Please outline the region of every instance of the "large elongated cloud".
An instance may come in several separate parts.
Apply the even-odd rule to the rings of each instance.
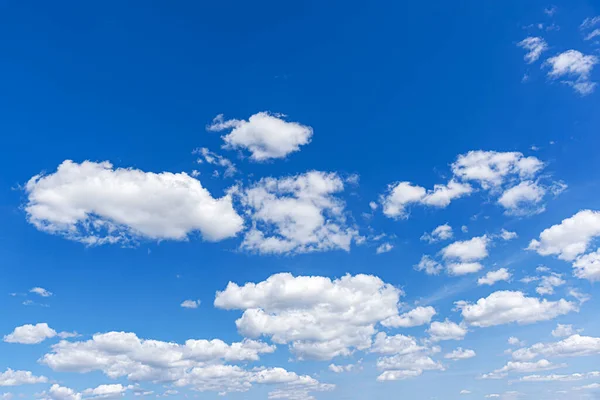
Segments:
[[[312,128],[296,122],[289,122],[284,120],[282,115],[273,114],[266,112],[260,112],[253,115],[247,120],[224,120],[222,115],[217,116],[207,128],[210,131],[216,131],[231,130],[228,134],[222,137],[225,143],[224,147],[233,149],[240,148],[250,152],[252,160],[259,162],[271,159],[284,158],[290,153],[299,151],[300,147],[309,143],[313,133]]]
[[[197,180],[184,173],[154,173],[133,169],[115,168],[108,162],[88,162],[78,163],[68,160],[62,163],[54,173],[47,175],[38,175],[30,179],[25,188],[27,199],[25,207],[29,222],[41,230],[89,244],[124,242],[139,238],[159,240],[184,240],[194,232],[199,232],[205,240],[216,241],[235,236],[243,227],[243,221],[233,208],[231,197],[227,195],[219,199],[213,197]]]
[[[344,191],[344,182],[337,174],[317,171],[311,171],[304,174],[282,178],[264,178],[241,193],[243,205],[247,207],[253,226],[246,234],[242,245],[244,249],[260,253],[301,253],[339,249],[348,251],[353,241],[358,238],[358,231],[347,224],[344,209],[345,203],[336,195]]]
[[[377,277],[368,275],[345,276],[334,280],[318,276],[301,276],[295,277],[288,273],[274,274],[266,280],[258,283],[247,283],[241,287],[231,281],[225,290],[217,293],[214,303],[217,308],[243,310],[243,315],[236,322],[239,332],[246,336],[255,338],[268,335],[275,343],[291,345],[291,349],[300,358],[309,358],[327,360],[337,356],[349,355],[353,349],[365,350],[371,346],[372,337],[376,332],[376,324],[389,318],[398,316],[398,302],[402,292],[393,286],[385,283]]]
[[[557,301],[549,301],[545,299],[540,299],[532,297],[526,297],[522,292],[516,291],[497,291],[485,298],[481,298],[475,303],[471,303],[463,301],[456,302],[457,308],[461,310],[464,320],[471,325],[481,327],[486,327],[504,324],[513,323],[525,324],[548,320],[552,319],[570,312],[578,310],[577,306],[572,302],[561,299]]]

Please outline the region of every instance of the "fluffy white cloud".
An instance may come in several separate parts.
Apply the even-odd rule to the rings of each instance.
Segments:
[[[441,252],[445,260],[446,259],[457,259],[463,262],[470,262],[480,260],[488,256],[488,252],[487,248],[491,240],[485,235],[478,237],[473,237],[472,239],[464,241],[457,241],[444,248]]]
[[[414,185],[409,182],[401,182],[389,185],[387,194],[382,197],[383,213],[390,218],[408,218],[407,207],[413,204],[419,204],[443,208],[448,206],[452,200],[470,194],[473,190],[470,185],[452,180],[446,185],[435,184],[433,190],[427,190],[420,186]]]
[[[348,372],[354,370],[356,366],[353,364],[342,365],[338,365],[331,363],[328,367],[329,370],[335,373],[339,373]]]
[[[437,227],[430,233],[425,233],[421,236],[420,240],[426,241],[430,243],[434,243],[439,241],[451,239],[453,236],[453,231],[450,225],[445,224]]]
[[[528,51],[524,58],[530,64],[538,60],[542,53],[548,49],[548,46],[544,39],[540,37],[528,37],[517,44],[518,46],[523,48]]]
[[[501,196],[497,202],[506,209],[506,213],[510,215],[524,215],[535,214],[544,211],[544,206],[539,204],[543,199],[546,193],[546,189],[535,182],[531,181],[523,181],[518,184],[506,190]]]
[[[571,217],[563,220],[561,223],[546,229],[540,233],[539,240],[532,240],[529,245],[528,250],[534,250],[541,255],[557,255],[560,259],[571,261],[585,252],[588,248],[593,238],[600,236],[600,212],[588,210],[582,210]]]
[[[464,180],[476,181],[485,189],[495,188],[501,186],[508,178],[515,177],[520,179],[524,179],[533,176],[545,166],[540,160],[533,156],[525,157],[521,152],[475,151],[471,151],[466,154],[459,155],[455,163],[451,164],[454,175]]]
[[[350,354],[353,348],[361,350],[368,349],[371,345],[371,338],[376,333],[375,324],[398,315],[398,302],[402,292],[393,286],[385,283],[378,277],[367,275],[346,276],[333,280],[326,277],[314,276],[301,276],[295,277],[288,273],[274,274],[266,280],[258,283],[248,283],[240,287],[231,281],[225,290],[217,293],[214,304],[218,308],[244,310],[243,315],[235,322],[241,334],[250,337],[270,336],[273,341],[280,344],[291,343],[291,349],[299,358],[330,359],[337,356]]]
[[[211,151],[207,148],[197,148],[192,153],[198,155],[197,163],[200,164],[204,164],[204,163],[220,167],[224,169],[223,174],[224,177],[230,177],[236,174],[237,170],[234,163],[228,159]],[[213,176],[219,176],[220,172],[217,170],[213,170]]]
[[[590,94],[594,90],[596,83],[590,81],[589,77],[593,68],[598,62],[598,57],[591,55],[585,55],[578,51],[574,50],[569,50],[548,59],[544,64],[551,67],[548,76],[554,79],[564,77],[575,79],[564,81],[581,94],[584,95]]]
[[[472,358],[476,356],[476,352],[474,350],[468,349],[464,349],[460,347],[455,350],[445,355],[444,358],[448,359],[457,360],[467,359]]]
[[[201,302],[200,300],[185,300],[179,305],[183,308],[193,309],[197,309],[199,306]]]
[[[296,122],[289,122],[284,120],[283,115],[260,112],[253,115],[247,120],[224,120],[222,115],[218,115],[207,128],[210,131],[220,131],[232,129],[229,133],[222,137],[225,143],[224,147],[232,149],[245,149],[251,153],[250,159],[259,162],[274,159],[284,158],[291,153],[300,150],[300,146],[308,144],[311,139],[313,132],[312,128]]]
[[[35,287],[29,290],[30,293],[34,293],[42,297],[49,297],[53,295],[53,293],[43,288],[39,287]]]
[[[95,388],[91,388],[84,390],[82,394],[87,398],[92,399],[111,399],[121,397],[123,397],[128,390],[133,388],[133,386],[125,386],[121,384],[104,384],[98,386]]]
[[[429,306],[427,307],[417,307],[414,309],[401,315],[392,316],[381,322],[382,325],[387,327],[398,328],[400,327],[405,328],[419,326],[430,323],[433,316],[436,315],[436,311],[433,307]]]
[[[525,324],[552,319],[560,315],[563,315],[573,311],[578,311],[576,304],[562,299],[555,301],[542,300],[532,297],[526,297],[522,292],[516,291],[498,291],[491,294],[486,298],[481,298],[475,303],[471,303],[464,301],[460,301],[455,303],[460,310],[465,321],[471,325],[481,327],[486,327],[515,322],[521,324]]]
[[[338,249],[349,250],[353,240],[358,239],[358,232],[346,223],[343,201],[335,195],[344,190],[343,180],[337,174],[312,171],[305,174],[278,179],[266,177],[241,193],[242,202],[250,214],[253,226],[246,234],[241,248],[262,253],[300,253]]]
[[[551,273],[550,275],[542,276],[540,279],[540,285],[536,288],[536,292],[541,295],[549,295],[554,294],[554,288],[562,285],[566,283],[566,281],[562,279],[562,275],[555,273]]]
[[[551,370],[567,366],[564,364],[554,364],[547,360],[543,359],[536,362],[520,362],[510,361],[503,367],[494,371],[491,373],[482,375],[482,379],[499,379],[505,377],[509,373],[528,373],[540,371],[544,371]]]
[[[511,346],[524,346],[525,344],[525,342],[521,340],[516,337],[511,337],[513,336],[509,337],[508,342]]]
[[[458,276],[473,273],[480,271],[484,267],[480,263],[476,262],[466,262],[460,263],[450,263],[446,265],[446,267],[448,274]]]
[[[138,238],[184,240],[193,232],[200,232],[205,240],[216,241],[235,236],[242,228],[243,221],[233,208],[229,194],[217,200],[195,179],[184,173],[151,173],[133,169],[114,168],[109,162],[98,163],[87,161],[80,164],[67,160],[60,165],[55,173],[48,175],[38,175],[30,179],[25,187],[27,198],[25,209],[30,223],[40,230],[89,244],[125,242]]]
[[[8,343],[31,344],[38,344],[48,338],[52,338],[57,336],[57,332],[53,329],[49,327],[47,323],[39,323],[34,325],[28,324],[21,326],[15,328],[12,333],[4,336],[3,340]]]
[[[459,394],[464,395],[471,394],[471,391],[464,389],[462,390],[461,390]]]
[[[62,341],[52,346],[52,351],[41,358],[40,362],[57,371],[86,373],[99,370],[114,380],[123,376],[132,381],[147,381],[168,383],[178,387],[190,386],[196,391],[213,391],[225,393],[247,391],[255,384],[281,384],[278,390],[289,394],[292,389],[306,394],[306,398],[310,398],[308,393],[314,391],[331,390],[334,386],[322,384],[310,377],[298,375],[280,368],[255,367],[247,369],[231,363],[243,363],[257,361],[261,354],[272,353],[276,348],[263,342],[246,339],[241,342],[228,344],[218,339],[208,340],[189,339],[183,344],[138,338],[134,333],[118,332],[94,334],[91,340],[70,342]],[[114,387],[95,388],[97,392],[113,390]]]
[[[427,331],[434,342],[448,340],[462,340],[465,336],[467,334],[468,330],[465,325],[461,323],[460,325],[446,319],[444,322],[434,321],[436,322],[431,323],[430,327]]]
[[[561,382],[577,381],[580,380],[596,378],[600,378],[600,372],[596,371],[585,373],[575,373],[567,375],[549,374],[551,375],[530,375],[522,377],[518,380],[521,382],[550,382],[554,381]]]
[[[558,342],[548,343],[537,343],[527,348],[522,348],[517,350],[512,353],[513,358],[517,360],[530,360],[539,357],[574,357],[595,355],[600,354],[600,338],[586,336],[582,336],[578,334],[574,334]]]
[[[573,262],[574,274],[575,276],[582,279],[587,279],[593,282],[596,281],[600,281],[600,247],[596,251],[579,257]]]
[[[57,384],[53,384],[47,393],[50,399],[51,400],[82,400],[82,395],[70,388],[61,386]]]
[[[552,336],[557,337],[567,337],[572,335],[575,334],[575,330],[574,330],[572,325],[558,324],[557,323],[557,327],[551,332]]]
[[[423,255],[420,261],[414,268],[419,271],[423,271],[429,275],[437,275],[442,271],[443,267],[442,265],[427,255]]]
[[[509,281],[512,275],[506,268],[501,268],[494,271],[489,271],[485,276],[478,279],[478,285],[492,285],[500,281]]]
[[[28,384],[46,383],[49,380],[44,376],[35,376],[31,371],[13,370],[9,368],[4,372],[0,372],[0,387],[13,386],[18,386]]]

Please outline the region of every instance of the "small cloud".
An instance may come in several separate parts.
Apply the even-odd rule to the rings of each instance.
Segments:
[[[394,246],[392,244],[388,243],[383,243],[377,248],[376,253],[377,254],[387,253],[388,252],[392,250]]]
[[[42,297],[50,297],[54,294],[53,293],[43,288],[39,287],[35,287],[29,290],[30,293],[34,293]]]
[[[201,301],[199,300],[185,300],[179,305],[183,308],[193,309],[197,309],[201,303]]]

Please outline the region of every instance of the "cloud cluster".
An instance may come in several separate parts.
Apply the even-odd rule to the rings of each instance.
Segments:
[[[247,283],[241,287],[231,281],[224,290],[217,293],[214,303],[215,307],[232,310],[242,310],[243,314],[236,322],[239,332],[245,336],[255,338],[262,336],[270,337],[273,342],[280,344],[289,344],[292,352],[302,359],[306,358],[328,360],[334,357],[350,355],[353,349],[364,350],[370,348],[377,324],[383,321],[390,324],[403,323],[403,320],[392,319],[398,315],[398,304],[402,292],[393,286],[385,283],[377,277],[368,275],[345,276],[334,280],[318,276],[294,276],[288,273],[279,273],[259,283]]]

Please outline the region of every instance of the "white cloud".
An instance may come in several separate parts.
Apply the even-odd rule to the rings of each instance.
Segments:
[[[123,397],[127,391],[133,387],[131,386],[125,386],[121,384],[105,384],[97,386],[96,388],[91,388],[84,390],[82,394],[86,396],[86,398],[97,399],[110,399],[114,398]]]
[[[427,307],[417,307],[414,309],[401,315],[392,316],[381,322],[383,326],[394,328],[407,328],[412,327],[419,326],[430,323],[430,322],[434,315],[436,315],[436,311],[433,307],[429,306]]]
[[[471,325],[481,327],[486,327],[510,323],[526,324],[541,321],[549,320],[561,315],[574,311],[578,311],[577,307],[574,303],[561,299],[557,301],[549,301],[545,299],[541,300],[537,298],[527,297],[521,292],[517,291],[498,291],[491,294],[486,298],[481,298],[475,303],[471,303],[464,301],[460,301],[455,303],[460,310],[465,321]]]
[[[4,372],[0,372],[0,387],[13,386],[18,386],[28,384],[46,383],[49,380],[44,376],[35,376],[31,371],[13,370],[9,368]]]
[[[301,253],[339,249],[349,251],[352,241],[358,239],[358,232],[346,223],[344,208],[345,203],[335,195],[344,190],[343,180],[336,174],[313,171],[304,174],[278,179],[265,177],[242,193],[242,202],[251,216],[253,226],[245,235],[241,248],[261,253]]]
[[[528,37],[517,44],[518,46],[523,48],[528,51],[524,58],[530,64],[538,60],[542,53],[548,49],[548,46],[544,39],[540,37]]]
[[[589,33],[585,36],[585,40],[590,40],[599,36],[600,36],[600,29],[595,29]]]
[[[266,280],[258,283],[248,283],[240,287],[231,281],[225,290],[217,293],[214,304],[218,308],[244,310],[243,315],[236,322],[239,332],[248,337],[270,336],[274,343],[291,345],[291,350],[300,358],[307,358],[327,360],[337,356],[349,355],[353,349],[365,350],[371,346],[371,338],[376,333],[375,324],[398,315],[398,303],[402,291],[376,277],[368,275],[345,276],[334,280],[318,276],[301,276],[295,277],[288,273],[274,274]]]
[[[46,339],[57,336],[57,332],[53,329],[49,327],[47,323],[39,323],[35,325],[27,324],[15,328],[12,333],[4,336],[3,340],[8,343],[31,344],[36,344],[40,343]]]
[[[427,255],[423,255],[420,261],[414,268],[419,271],[423,271],[429,275],[436,275],[440,273],[443,268],[443,266],[439,263]]]
[[[581,279],[587,279],[593,282],[596,281],[600,281],[600,247],[596,251],[579,257],[573,262],[574,274],[575,276]]]
[[[549,295],[554,294],[554,288],[562,285],[566,283],[562,278],[560,274],[554,273],[549,274],[551,275],[543,276],[541,277],[540,284],[536,289],[536,292],[541,295]]]
[[[558,342],[550,343],[538,343],[531,346],[532,347],[518,349],[512,353],[513,358],[517,360],[530,360],[539,357],[574,357],[595,355],[600,354],[600,338],[586,336],[582,336],[578,334],[574,334]]]
[[[555,374],[547,375],[530,375],[522,377],[518,380],[521,382],[550,382],[554,381],[561,382],[577,381],[587,379],[600,378],[600,372],[596,371],[585,373],[575,373],[567,375],[559,375]]]
[[[571,336],[576,333],[575,332],[572,325],[558,324],[557,323],[557,327],[551,332],[552,336],[557,337],[566,337]]]
[[[464,395],[471,394],[471,391],[463,389],[464,390],[461,390],[459,394]]]
[[[502,378],[506,376],[510,373],[528,373],[540,371],[544,371],[551,370],[567,366],[564,364],[554,364],[547,360],[543,359],[536,362],[520,362],[510,361],[503,367],[494,371],[491,373],[482,375],[482,379],[498,379]]]
[[[472,239],[464,241],[457,241],[444,248],[441,252],[445,260],[446,259],[457,259],[463,262],[468,262],[480,260],[488,256],[487,247],[490,241],[486,235],[478,237],[473,237]]]
[[[446,224],[437,227],[430,233],[425,233],[421,236],[420,240],[426,241],[430,243],[434,243],[440,241],[451,239],[453,236],[453,231],[450,225]]]
[[[506,209],[506,213],[510,215],[527,215],[539,213],[544,211],[544,206],[539,204],[543,199],[546,193],[546,189],[535,182],[531,181],[522,181],[517,185],[506,190],[499,199],[498,203]]]
[[[293,152],[299,151],[301,146],[309,143],[313,134],[312,128],[296,122],[289,122],[284,120],[282,115],[260,112],[253,115],[247,120],[224,120],[222,115],[218,115],[207,128],[210,131],[220,131],[232,129],[229,133],[222,137],[225,143],[224,147],[231,149],[245,149],[251,153],[250,158],[254,161],[260,162],[272,159],[284,158]]]
[[[459,276],[462,275],[479,272],[483,267],[480,263],[476,262],[465,262],[463,263],[450,263],[446,265],[447,272],[451,275]]]
[[[476,356],[476,352],[474,350],[468,349],[463,349],[460,347],[455,350],[445,355],[444,358],[448,359],[457,360],[467,359],[472,358]]]
[[[201,302],[200,300],[185,300],[179,305],[183,308],[193,309],[197,309],[199,306]]]
[[[388,193],[382,197],[383,213],[390,218],[408,218],[407,206],[414,204],[419,204],[443,208],[447,207],[453,199],[462,197],[471,193],[473,189],[470,185],[452,180],[446,185],[435,184],[433,190],[427,190],[420,186],[414,185],[409,182],[401,182],[394,184],[388,186]]]
[[[430,327],[427,331],[434,342],[448,340],[461,340],[464,338],[468,331],[464,323],[459,325],[447,319],[443,322],[436,321],[431,323]]]
[[[524,346],[525,344],[525,342],[521,340],[516,337],[511,336],[510,338],[509,336],[508,343],[512,346]]]
[[[53,295],[53,293],[43,288],[39,287],[35,287],[29,290],[30,293],[34,293],[42,297],[49,297]]]
[[[546,229],[540,233],[539,240],[532,240],[529,245],[528,250],[534,250],[539,254],[544,256],[551,255],[557,255],[560,259],[571,261],[587,250],[591,242],[595,237],[600,236],[600,212],[588,210],[582,210],[571,217],[563,220],[561,223]]]
[[[392,250],[394,246],[392,244],[388,243],[384,243],[379,246],[378,246],[376,250],[376,254],[381,254],[386,253]]]
[[[148,382],[169,383],[177,387],[191,386],[196,391],[237,392],[244,392],[250,389],[253,384],[279,384],[278,391],[289,394],[292,390],[306,392],[331,390],[334,386],[321,384],[312,377],[298,375],[280,368],[255,367],[248,369],[230,363],[244,363],[257,361],[261,354],[274,353],[275,347],[262,342],[246,339],[241,342],[228,344],[218,339],[208,340],[189,339],[183,344],[138,338],[134,333],[118,332],[94,334],[91,340],[70,342],[62,341],[52,346],[52,351],[41,358],[40,362],[57,371],[85,373],[95,371],[101,371],[110,378],[115,379],[123,377],[136,382]]]
[[[335,373],[338,373],[349,372],[355,369],[357,365],[352,364],[342,365],[338,365],[331,363],[328,367],[329,370]]]
[[[506,268],[501,268],[494,271],[489,271],[485,276],[478,279],[478,285],[492,285],[500,281],[509,281],[512,275]]]
[[[377,368],[383,371],[377,379],[379,381],[392,381],[413,378],[421,375],[423,371],[432,370],[444,370],[443,365],[430,357],[431,354],[439,352],[439,348],[430,348],[418,345],[416,341],[413,337],[398,335],[388,337],[385,333],[381,332],[377,336],[373,347],[371,351],[377,353],[389,355],[390,356],[380,357],[377,361]]]
[[[500,186],[510,177],[515,177],[522,179],[534,176],[539,171],[545,166],[540,160],[533,156],[525,157],[519,152],[507,152],[485,151],[470,151],[466,154],[459,155],[455,163],[451,164],[454,175],[464,180],[469,180],[478,182],[485,189],[496,188]]]
[[[60,165],[55,173],[48,175],[38,175],[30,179],[25,188],[28,199],[25,209],[30,223],[40,230],[92,245],[105,243],[128,242],[135,238],[185,240],[192,232],[200,232],[205,240],[216,241],[235,236],[242,228],[243,221],[233,208],[230,195],[216,199],[195,179],[184,173],[174,174],[169,172],[151,173],[133,169],[114,168],[109,162],[98,163],[87,161],[80,164],[67,160]]]
[[[500,236],[502,239],[507,241],[510,240],[514,239],[518,237],[517,233],[515,232],[508,231],[502,228]]]
[[[547,73],[549,77],[555,79],[561,77],[565,77],[575,79],[564,81],[574,88],[578,92],[583,95],[590,94],[594,90],[596,83],[590,81],[589,78],[591,71],[598,62],[598,57],[591,55],[585,55],[578,51],[574,50],[568,50],[546,60],[545,65],[551,66],[551,70]]]
[[[70,388],[61,386],[57,384],[53,384],[49,390],[48,395],[51,400],[82,400],[82,394],[77,392]]]

